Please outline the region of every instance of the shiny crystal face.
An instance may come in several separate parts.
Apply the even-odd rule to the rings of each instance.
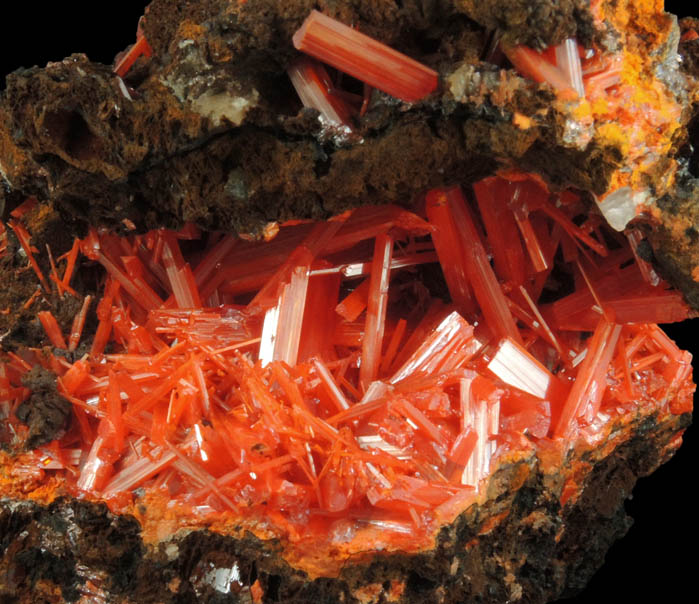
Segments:
[[[72,403],[72,418],[65,436],[19,459],[24,468],[62,478],[61,489],[106,501],[120,511],[150,492],[165,495],[171,507],[201,520],[222,515],[264,520],[265,530],[291,538],[346,543],[378,527],[384,543],[414,550],[430,542],[437,530],[478,499],[497,463],[518,451],[601,442],[625,416],[649,405],[677,415],[691,409],[690,354],[679,351],[654,323],[681,319],[689,313],[679,294],[669,288],[635,252],[636,236],[616,234],[598,215],[589,215],[576,193],[552,194],[524,173],[481,180],[466,197],[459,186],[429,191],[416,214],[394,206],[363,207],[326,222],[301,221],[271,229],[270,241],[250,241],[191,228],[120,237],[94,230],[57,264],[47,280],[70,295],[74,266],[95,261],[105,268],[105,283],[97,308],[98,324],[92,342],[81,342],[91,296],[86,297],[69,333],[63,333],[50,311],[38,316],[54,351],[21,350],[2,365],[4,441],[27,433],[11,412],[29,395],[21,377],[38,364],[56,374],[58,392]],[[10,224],[33,259],[30,237],[18,218]],[[80,349],[82,356],[62,354]]]

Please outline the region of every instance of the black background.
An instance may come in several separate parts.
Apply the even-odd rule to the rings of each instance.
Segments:
[[[667,602],[672,604],[696,600],[696,593],[688,592],[696,579],[697,503],[694,497],[696,486],[697,439],[696,428],[692,427],[686,432],[685,443],[674,459],[660,469],[651,477],[640,481],[627,508],[636,521],[626,538],[613,546],[602,569],[597,573],[585,591],[577,598],[566,600],[566,604],[585,603]],[[85,52],[92,61],[111,63],[115,54],[134,41],[137,21],[147,2],[98,2],[94,1],[40,2],[4,1],[0,15],[0,87],[4,89],[4,75],[19,67],[43,66],[49,61],[57,61],[72,53]],[[681,347],[699,354],[696,332],[698,320],[668,327],[668,331]],[[682,16],[687,15],[686,2],[666,2],[667,9]]]

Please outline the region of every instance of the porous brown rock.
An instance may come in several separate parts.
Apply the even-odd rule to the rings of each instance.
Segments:
[[[127,217],[142,229],[193,221],[203,226],[258,233],[268,221],[304,217],[326,217],[362,203],[409,203],[415,191],[455,179],[472,182],[511,162],[540,173],[553,184],[604,193],[613,170],[623,159],[615,145],[598,142],[583,152],[564,142],[564,127],[549,90],[533,86],[514,73],[480,61],[490,35],[486,28],[496,22],[513,41],[530,41],[521,31],[536,31],[541,46],[590,29],[591,17],[582,4],[539,2],[528,19],[519,19],[526,3],[513,2],[514,10],[499,4],[436,2],[328,3],[327,12],[347,22],[360,22],[362,30],[439,70],[446,84],[442,94],[409,108],[377,93],[357,130],[357,141],[338,146],[321,136],[319,123],[301,109],[284,71],[295,52],[290,39],[314,3],[260,0],[238,4],[222,0],[192,3],[157,0],[150,5],[145,30],[154,47],[155,57],[139,62],[124,81],[138,90],[128,98],[109,68],[91,62],[81,54],[41,69],[22,70],[9,76],[0,107],[0,160],[12,189],[51,200],[69,223],[119,225]],[[511,120],[516,113],[534,119],[533,127],[523,130]],[[225,101],[236,110],[223,116],[217,103]],[[556,23],[550,30],[536,28],[543,23]]]

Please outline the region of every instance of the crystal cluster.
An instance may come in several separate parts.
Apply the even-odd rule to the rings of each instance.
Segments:
[[[691,410],[691,355],[678,349],[654,323],[681,320],[689,314],[681,295],[650,274],[626,240],[593,215],[580,222],[585,210],[576,193],[550,194],[535,178],[513,173],[475,183],[473,207],[458,186],[428,191],[418,214],[394,206],[364,207],[325,222],[282,225],[270,241],[255,242],[220,233],[201,234],[196,227],[121,237],[94,229],[57,263],[48,279],[37,268],[40,281],[75,296],[70,283],[77,263],[97,262],[105,269],[104,291],[96,309],[99,324],[87,349],[80,338],[92,297],[86,296],[67,335],[48,310],[37,316],[54,350],[18,350],[0,366],[4,432],[23,435],[13,411],[30,395],[21,378],[37,364],[56,374],[58,392],[72,403],[73,420],[64,436],[21,458],[20,463],[59,477],[69,492],[107,501],[114,510],[127,510],[141,490],[165,494],[171,506],[202,518],[224,514],[253,519],[264,517],[266,529],[293,541],[351,540],[377,527],[388,547],[411,551],[428,546],[438,530],[476,501],[498,461],[534,445],[564,449],[574,442],[600,443],[623,416],[644,405],[678,414]],[[446,303],[420,283],[425,271],[443,275],[452,303]],[[570,288],[546,293],[553,269],[569,271]],[[35,268],[34,248],[19,218],[10,223]],[[83,349],[80,358],[66,353]]]
[[[138,516],[148,540],[159,543],[180,528],[209,526],[223,533],[279,544],[281,559],[306,577],[338,578],[346,563],[381,553],[402,556],[436,551],[449,539],[444,535],[474,510],[486,509],[476,537],[456,547],[468,550],[507,518],[509,510],[495,512],[502,485],[517,492],[536,466],[562,515],[581,497],[595,462],[612,455],[644,419],[675,423],[666,454],[678,446],[684,417],[692,411],[691,354],[680,350],[656,324],[685,320],[693,314],[680,292],[670,286],[648,260],[638,216],[653,211],[653,197],[670,188],[678,165],[669,162],[660,176],[658,158],[666,152],[681,110],[656,80],[634,80],[640,73],[629,50],[580,44],[573,36],[539,51],[493,33],[487,61],[509,61],[520,87],[543,84],[562,123],[559,143],[577,151],[612,143],[629,164],[607,166],[603,187],[550,186],[541,175],[508,165],[474,177],[446,175],[441,167],[402,204],[361,205],[325,220],[273,220],[256,236],[201,228],[191,221],[178,230],[140,228],[128,216],[120,220],[121,235],[95,224],[60,257],[33,244],[33,221],[42,204],[28,196],[0,226],[0,259],[17,250],[38,282],[21,311],[33,312],[44,346],[9,348],[0,359],[0,442],[11,454],[0,455],[0,495],[50,504],[62,496],[107,504],[112,513]],[[434,69],[314,9],[293,36],[294,56],[283,68],[302,106],[317,114],[323,129],[312,133],[319,158],[324,144],[351,153],[375,133],[361,125],[376,100],[407,115],[416,106],[428,106],[449,88],[449,103],[465,102],[467,85]],[[252,602],[279,600],[274,581],[243,577],[242,561],[198,563],[191,583],[196,594],[246,592]],[[116,58],[114,75],[119,94],[133,104],[141,95],[134,88],[154,53],[140,21],[134,46]],[[226,94],[201,91],[195,102],[202,124],[242,124],[261,96],[235,85],[237,112],[225,113]],[[48,392],[67,404],[68,416],[37,449],[31,412],[38,394]],[[415,586],[401,576],[381,584],[360,584],[351,596],[362,602],[398,601]],[[84,598],[108,601],[109,573],[75,565]],[[79,170],[92,169],[90,152],[104,149],[80,115],[71,117],[83,136]],[[226,177],[226,191],[248,200],[245,179],[235,170]],[[48,307],[47,297],[73,304],[70,325]],[[530,131],[536,118],[513,112],[512,127]],[[515,96],[504,79],[494,98]],[[60,130],[60,111],[41,130]],[[178,78],[170,74],[157,84],[172,89]],[[448,571],[455,576],[461,563],[455,554]],[[604,18],[598,2],[590,9],[598,22]],[[174,54],[197,44],[189,38]],[[173,95],[187,95],[179,83]],[[141,74],[128,80],[136,64]]]

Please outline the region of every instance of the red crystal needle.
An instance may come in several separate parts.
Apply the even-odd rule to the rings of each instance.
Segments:
[[[79,312],[75,315],[72,326],[68,349],[70,351],[75,351],[80,341],[80,340],[87,316],[88,309],[93,297],[89,295],[84,298],[83,304]]]
[[[578,372],[576,379],[565,402],[562,413],[554,430],[554,437],[565,438],[570,435],[574,422],[584,409],[584,405],[594,405],[599,403],[606,388],[606,374],[621,331],[621,326],[602,318],[599,323],[591,339],[587,349],[587,353]]]
[[[490,177],[473,184],[473,188],[486,232],[488,241],[493,253],[494,267],[497,274],[501,279],[516,285],[524,282],[526,277],[526,260],[520,243],[517,224],[509,204],[515,184],[503,179]],[[448,264],[444,269],[446,277]]]
[[[522,342],[521,336],[507,304],[505,297],[494,273],[470,211],[467,206],[459,186],[433,190],[428,193],[428,199],[433,199],[432,203],[445,204],[449,209],[453,223],[459,227],[459,245],[453,252],[453,262],[460,263],[473,288],[474,293],[489,327],[498,338],[511,337],[518,343]]]
[[[427,96],[438,87],[438,74],[433,70],[387,46],[319,12],[314,9],[293,38],[294,46],[299,50],[316,58],[390,95],[407,102],[416,102]]]
[[[511,47],[505,47],[504,51],[507,57],[516,69],[522,74],[540,83],[549,83],[559,94],[573,98],[577,98],[578,94],[572,87],[568,79],[562,70],[548,62],[543,55],[532,49],[522,45]]]
[[[370,278],[367,278],[360,284],[335,307],[335,310],[341,317],[350,322],[355,321],[367,306],[370,283]]]
[[[12,228],[20,244],[26,255],[30,265],[39,279],[46,292],[50,292],[51,289],[33,254],[37,248],[33,248],[30,243],[31,237],[30,235],[23,225],[12,219],[8,221],[8,225]]]
[[[282,226],[274,240],[262,244],[214,234],[196,253],[178,240],[203,237],[195,228],[122,238],[95,230],[68,252],[61,287],[67,291],[81,252],[104,265],[107,275],[92,352],[71,365],[66,357],[27,350],[0,363],[0,415],[6,417],[32,393],[20,380],[38,362],[56,374],[59,393],[73,405],[78,449],[68,441],[52,444],[39,460],[42,468],[76,474],[77,487],[122,507],[136,487],[171,495],[178,506],[189,502],[205,513],[237,509],[243,489],[256,506],[263,496],[270,521],[293,532],[303,530],[287,506],[307,506],[318,536],[343,510],[359,521],[422,540],[436,527],[431,518],[452,519],[472,500],[497,457],[525,440],[573,437],[579,421],[581,436],[587,439],[616,412],[647,392],[675,414],[691,411],[691,355],[681,352],[656,326],[640,325],[651,319],[686,317],[687,306],[662,280],[654,288],[634,264],[631,249],[606,249],[594,218],[579,227],[572,220],[581,207],[575,194],[554,205],[544,184],[530,184],[528,175],[509,173],[474,185],[487,242],[459,186],[436,189],[425,195],[429,222],[396,207],[362,208],[336,222]],[[387,310],[390,276],[395,293],[420,281],[404,268],[439,260],[457,309],[418,289],[413,311],[394,296]],[[572,293],[539,309],[541,291],[562,238],[581,248],[567,260],[582,267]],[[88,295],[65,338],[50,311],[38,315],[54,347],[77,348],[90,303]],[[33,255],[29,234],[17,220],[13,228]],[[370,276],[338,305],[352,278]],[[472,327],[458,312],[469,306],[478,324]],[[602,257],[582,266],[588,246]],[[237,295],[255,296],[258,304],[241,306]],[[260,359],[245,348],[262,341]],[[602,300],[610,318],[599,316]],[[60,282],[49,255],[53,281]]]
[[[115,66],[114,71],[118,76],[123,78],[140,56],[144,55],[148,57],[152,55],[153,51],[145,37],[141,36],[136,42],[121,58]]]
[[[56,319],[50,311],[43,311],[36,314],[43,327],[49,339],[54,346],[61,349],[67,349],[64,337],[58,324]]]
[[[451,297],[458,311],[464,316],[470,317],[475,311],[475,306],[465,268],[463,262],[454,261],[460,254],[459,234],[443,195],[439,190],[429,192],[426,196],[426,212],[429,220],[436,228],[432,236],[433,241]]]
[[[362,352],[360,370],[360,383],[365,391],[369,385],[377,377],[380,364],[387,306],[393,241],[392,237],[388,235],[379,235],[376,239],[370,281],[364,339],[362,345]]]

